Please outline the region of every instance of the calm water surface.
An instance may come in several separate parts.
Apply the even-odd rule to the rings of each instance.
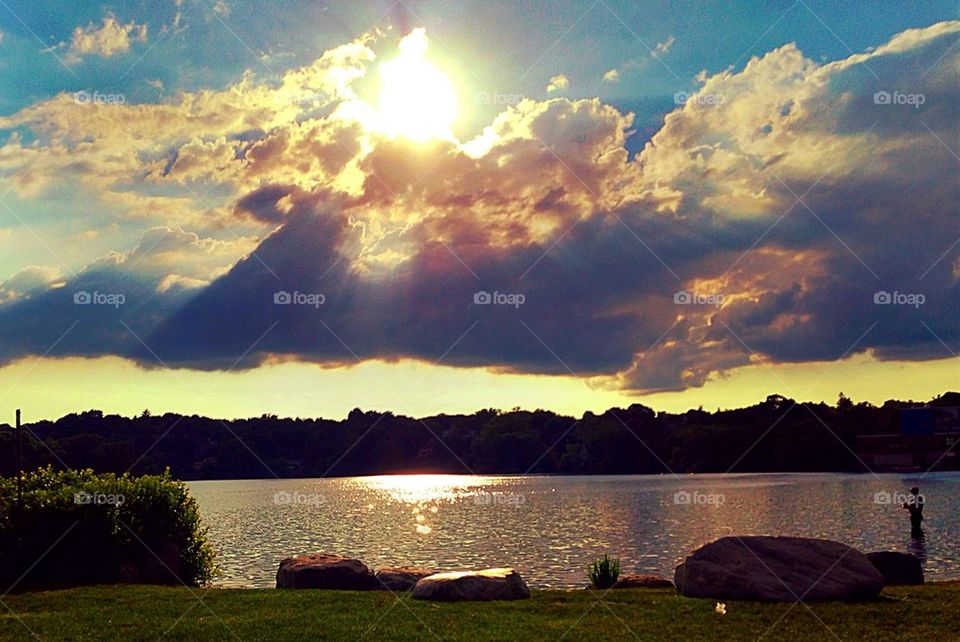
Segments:
[[[278,561],[293,554],[332,552],[360,558],[370,566],[413,565],[442,570],[511,566],[517,568],[533,588],[571,588],[585,585],[585,568],[598,554],[618,555],[626,572],[656,572],[672,577],[674,566],[699,545],[724,535],[769,534],[831,538],[865,551],[892,550],[915,552],[923,558],[928,579],[960,579],[960,474],[908,475],[777,474],[564,477],[421,475],[326,479],[189,482],[190,489],[197,499],[221,568],[217,584],[234,587],[274,587]],[[896,505],[896,495],[917,484],[927,499],[924,542],[911,541],[907,513]]]

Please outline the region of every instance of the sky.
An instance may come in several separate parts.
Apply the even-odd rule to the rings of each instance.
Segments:
[[[166,0],[102,3],[0,1],[0,414],[21,406],[30,420],[95,408],[123,414],[185,412],[228,418],[272,414],[340,418],[355,407],[423,415],[520,406],[574,414],[637,403],[668,411],[748,405],[776,393],[803,400],[926,399],[958,386],[960,288],[960,3],[952,2],[495,2],[241,2],[237,0]]]

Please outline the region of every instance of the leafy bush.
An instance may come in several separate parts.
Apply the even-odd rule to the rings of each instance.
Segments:
[[[55,471],[49,467],[24,475],[23,506],[16,505],[17,485],[15,477],[0,477],[0,580],[5,588],[15,584],[15,589],[60,587],[115,582],[201,585],[207,583],[214,573],[213,551],[207,541],[196,503],[183,483],[172,479],[168,474],[136,477],[129,475],[97,474],[90,470]]]
[[[616,582],[620,573],[620,563],[619,558],[611,559],[606,554],[601,558],[595,560],[588,569],[588,576],[593,587],[599,589],[606,589],[612,587]]]

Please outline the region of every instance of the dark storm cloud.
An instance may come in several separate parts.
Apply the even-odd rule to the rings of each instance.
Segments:
[[[262,334],[267,333],[247,357],[249,366],[268,354],[291,354],[303,359],[349,363],[356,359],[414,357],[458,365],[490,365],[531,372],[566,373],[563,363],[580,373],[595,374],[629,367],[633,346],[656,339],[666,315],[654,309],[641,310],[645,297],[665,299],[673,277],[631,237],[605,221],[591,221],[571,233],[569,240],[543,259],[544,247],[534,246],[503,256],[491,256],[466,267],[440,243],[426,243],[411,260],[382,278],[366,278],[353,273],[335,250],[344,232],[342,218],[329,213],[297,215],[259,247],[254,258],[245,259],[169,319],[149,340],[172,362],[222,362],[242,355]],[[323,294],[322,305],[275,303],[275,295],[283,292],[302,295]],[[522,303],[475,304],[475,295],[482,292],[506,296],[522,295]]]

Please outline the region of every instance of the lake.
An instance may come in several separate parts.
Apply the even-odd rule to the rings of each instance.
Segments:
[[[727,535],[768,534],[830,538],[866,551],[887,550],[913,552],[922,558],[928,580],[960,579],[960,472],[918,475],[768,474],[551,477],[426,475],[287,480],[193,481],[188,484],[199,505],[220,565],[218,585],[230,587],[273,587],[280,559],[297,553],[330,552],[359,558],[372,567],[410,565],[442,570],[474,569],[498,566],[515,566],[532,588],[574,588],[586,585],[585,569],[594,558],[605,553],[620,557],[624,572],[654,572],[671,578],[675,565],[700,544]],[[899,508],[900,495],[914,485],[920,486],[926,501],[925,540],[911,540],[907,512]]]

